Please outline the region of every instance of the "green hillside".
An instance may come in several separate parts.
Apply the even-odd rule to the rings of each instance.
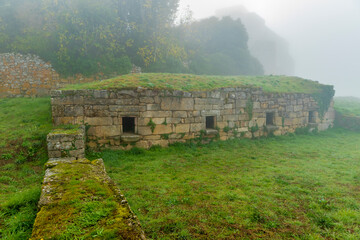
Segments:
[[[335,106],[334,106],[337,112],[338,112],[345,116],[356,117],[360,117],[360,99],[355,97],[336,97],[335,100]]]

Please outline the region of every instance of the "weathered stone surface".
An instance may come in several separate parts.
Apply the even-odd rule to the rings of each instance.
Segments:
[[[200,132],[201,130],[205,130],[205,125],[202,123],[192,123],[194,124],[190,124],[190,131],[193,132]]]
[[[187,118],[188,116],[186,111],[174,111],[173,113],[173,117],[176,118]]]
[[[167,134],[172,133],[172,126],[168,125],[165,125],[161,124],[156,126],[154,132],[152,133],[156,135],[159,134]]]
[[[162,99],[161,105],[161,109],[166,111],[167,110],[193,110],[194,108],[194,99],[190,98],[172,97],[166,97]]]
[[[142,112],[140,116],[143,117],[153,118],[156,117],[172,117],[172,112],[170,111],[145,111],[147,112]]]
[[[151,135],[154,133],[150,130],[152,129],[148,126],[139,126],[138,129],[138,134],[141,135],[145,136],[147,135]]]
[[[131,134],[125,134],[121,136],[121,141],[128,143],[131,143],[136,142],[140,140],[140,136],[139,135]]]
[[[47,135],[47,143],[49,158],[71,157],[78,158],[83,158],[85,155],[85,129],[82,125],[81,127],[77,127],[72,129],[55,129]]]
[[[55,91],[52,99],[53,109],[54,124],[87,122],[91,126],[88,131],[88,136],[93,137],[92,141],[96,141],[105,146],[119,145],[124,127],[122,117],[135,117],[133,131],[141,137],[135,146],[151,146],[157,140],[170,142],[189,139],[200,136],[200,132],[205,130],[207,115],[216,117],[215,123],[220,129],[219,134],[222,139],[232,138],[234,130],[223,132],[225,128],[238,128],[242,134],[235,137],[252,137],[253,133],[249,133],[249,128],[256,127],[260,128],[253,136],[261,136],[266,135],[266,113],[271,112],[275,113],[272,125],[279,127],[276,134],[284,134],[295,131],[296,128],[308,126],[309,122],[309,111],[314,111],[315,122],[322,130],[332,125],[335,116],[331,105],[322,121],[319,117],[317,111],[318,105],[311,96],[304,94],[285,94],[263,93],[261,89],[241,88],[231,88],[221,89],[209,92],[196,92],[186,93],[179,91],[162,91],[139,88],[135,90],[108,91],[108,93],[96,93],[99,98],[95,98],[93,90],[71,91]],[[153,133],[149,125],[150,120],[155,124]],[[180,139],[176,134],[190,133]],[[79,101],[84,104],[75,104]]]
[[[40,200],[38,205],[40,209],[36,218],[33,229],[31,239],[58,239],[63,233],[65,229],[78,225],[83,231],[77,232],[73,238],[81,239],[89,236],[97,229],[102,229],[105,231],[110,231],[115,236],[111,239],[145,239],[144,233],[137,218],[131,210],[124,196],[108,176],[106,173],[102,159],[91,161],[84,159],[75,160],[75,158],[63,158],[59,159],[50,159],[46,165],[45,177],[44,178]],[[110,210],[107,214],[103,214],[94,224],[90,225],[85,228],[81,227],[81,223],[78,219],[87,215],[89,208],[91,211]],[[101,189],[101,192],[89,190],[89,187]],[[74,176],[78,177],[76,181],[70,181]],[[67,209],[67,211],[62,210]]]
[[[190,124],[178,124],[177,126],[176,124],[175,131],[177,133],[182,133],[189,132],[190,130]]]
[[[84,121],[89,125],[94,126],[108,125],[112,125],[113,123],[113,119],[110,117],[85,117]]]

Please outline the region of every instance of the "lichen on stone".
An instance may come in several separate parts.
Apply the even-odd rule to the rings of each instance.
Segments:
[[[79,159],[69,158],[67,159],[56,159],[50,160],[46,165],[46,169],[39,206],[40,210],[37,215],[31,239],[141,239],[146,239],[137,219],[129,207],[125,198],[107,175],[103,163],[101,159],[90,161],[86,159]]]

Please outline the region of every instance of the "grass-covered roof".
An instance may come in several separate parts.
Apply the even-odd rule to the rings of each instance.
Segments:
[[[128,74],[105,80],[82,84],[70,85],[64,88],[64,90],[95,89],[121,89],[141,87],[149,89],[162,89],[188,91],[206,91],[220,88],[237,87],[248,87],[252,88],[261,87],[266,92],[291,93],[304,93],[311,94],[320,92],[324,85],[320,84],[317,82],[304,79],[298,77],[278,76],[211,76],[201,75],[179,74],[157,73],[145,73],[141,74]]]

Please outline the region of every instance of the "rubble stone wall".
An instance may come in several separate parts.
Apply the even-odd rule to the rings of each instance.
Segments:
[[[52,67],[50,63],[46,63],[37,56],[28,54],[26,55],[11,53],[0,54],[0,97],[46,96],[50,96],[50,91],[54,89],[58,89],[68,84],[93,81],[93,78],[84,78],[81,76],[75,76],[77,77],[63,79],[59,75]]]
[[[51,132],[47,135],[47,140],[48,152],[49,158],[68,158],[72,157],[77,159],[85,157],[85,130],[84,125],[80,127],[75,129],[56,129]]]
[[[82,90],[52,91],[52,110],[54,125],[67,124],[88,124],[87,138],[89,147],[93,148],[104,147],[124,148],[134,146],[148,148],[154,145],[166,146],[170,143],[179,142],[201,137],[218,138],[222,140],[235,137],[254,137],[265,136],[269,134],[280,135],[293,132],[298,128],[308,127],[320,130],[324,130],[333,125],[335,115],[332,102],[328,111],[322,119],[319,115],[317,103],[310,95],[304,94],[264,93],[261,89],[245,88],[227,88],[206,92],[190,92],[159,90],[149,90],[142,88],[128,90]],[[131,117],[134,122],[132,133],[128,133],[123,130],[129,130],[125,117]]]

